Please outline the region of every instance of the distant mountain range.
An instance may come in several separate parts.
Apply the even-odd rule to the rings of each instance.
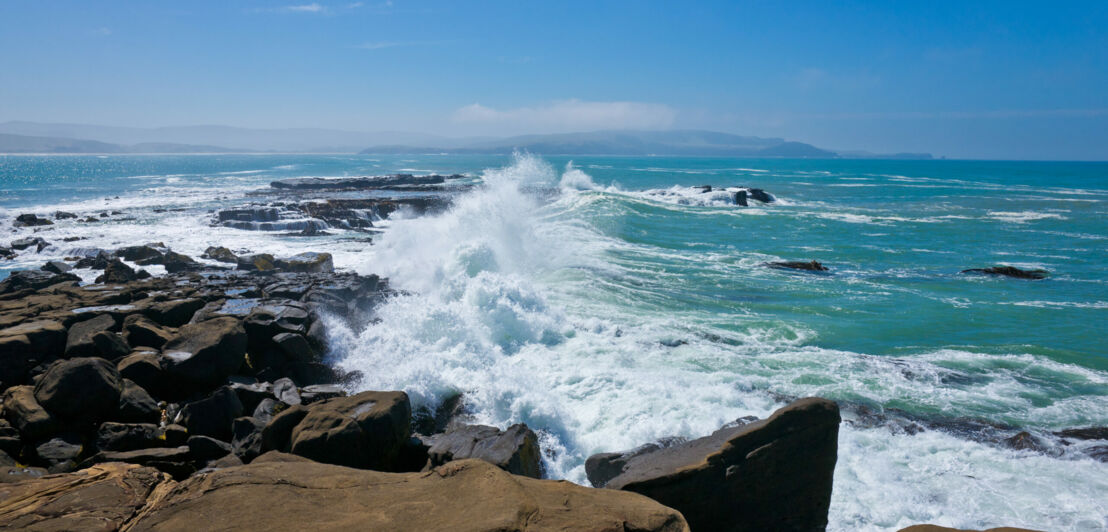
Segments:
[[[883,155],[860,152],[834,152],[803,143],[777,138],[763,138],[700,130],[652,131],[609,131],[519,136],[504,138],[481,137],[455,138],[407,132],[357,132],[310,128],[288,129],[254,129],[223,126],[199,126],[140,128],[72,124],[50,124],[30,122],[0,122],[0,153],[230,153],[275,152],[393,154],[404,153],[504,154],[519,150],[538,154],[664,156],[778,157],[785,158],[931,158],[930,154],[905,154]]]

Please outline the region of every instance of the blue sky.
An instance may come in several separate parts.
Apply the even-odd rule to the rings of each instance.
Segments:
[[[0,0],[0,119],[138,126],[213,124],[271,128],[294,127],[418,131],[452,135],[494,135],[629,128],[699,128],[800,140],[833,149],[864,149],[878,152],[925,151],[952,157],[1036,159],[1108,159],[1108,2],[497,2],[338,1],[88,2]]]

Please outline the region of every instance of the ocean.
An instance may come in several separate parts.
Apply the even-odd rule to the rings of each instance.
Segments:
[[[1066,440],[1054,432],[1108,422],[1108,163],[747,159],[648,157],[281,155],[0,156],[0,227],[12,240],[34,233],[53,244],[0,263],[0,275],[92,249],[159,241],[196,258],[210,245],[282,255],[311,250],[332,252],[336,267],[385,276],[405,294],[387,301],[364,331],[333,322],[331,362],[365,374],[357,389],[405,389],[416,405],[430,406],[459,391],[478,422],[500,426],[523,421],[539,433],[547,476],[587,484],[583,464],[589,454],[627,449],[668,436],[699,437],[742,415],[765,416],[792,398],[815,395],[837,400],[844,409],[829,526],[833,530],[887,530],[923,522],[970,528],[1006,525],[1055,530],[1108,529],[1108,464],[1090,456],[1103,441]],[[259,201],[273,179],[307,176],[344,177],[393,173],[463,173],[476,187],[457,198],[451,210],[430,216],[394,216],[369,235],[333,229],[328,236],[306,237],[212,226],[213,210]],[[773,203],[736,207],[725,193],[701,193],[696,185],[760,187],[777,197]],[[96,224],[64,219],[37,231],[11,227],[16,214],[52,215],[59,210],[86,216],[109,213]],[[1040,281],[960,274],[960,270],[998,265],[1046,269],[1051,275]],[[822,274],[768,269],[763,262],[817,259],[831,270]],[[1023,430],[1038,441],[1038,449],[1013,449],[1002,441]]]

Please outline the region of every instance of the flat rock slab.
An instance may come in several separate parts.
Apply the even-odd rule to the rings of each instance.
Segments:
[[[680,513],[635,493],[587,488],[562,481],[546,481],[514,476],[478,459],[453,462],[426,473],[382,473],[265,455],[250,465],[224,468],[177,483],[151,468],[114,463],[100,465],[71,474],[47,476],[36,480],[0,485],[0,527],[43,530],[131,530],[193,531],[200,529],[242,530],[387,530],[398,531],[577,530],[682,532],[690,530]]]

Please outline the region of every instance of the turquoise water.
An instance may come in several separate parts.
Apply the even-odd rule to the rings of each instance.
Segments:
[[[221,156],[0,157],[0,215],[6,228],[18,213],[122,211],[97,225],[62,222],[40,234],[56,245],[0,265],[4,269],[35,266],[79,248],[160,240],[194,257],[210,244],[277,253],[308,249],[333,252],[337,266],[386,275],[412,295],[393,299],[380,310],[380,322],[360,332],[336,325],[334,362],[367,374],[361,388],[401,388],[423,405],[461,391],[479,421],[500,425],[523,421],[540,431],[549,476],[585,483],[582,463],[590,453],[625,449],[669,435],[700,436],[741,415],[767,415],[787,397],[819,395],[839,400],[845,409],[831,515],[832,530],[888,529],[922,521],[969,527],[1012,525],[1064,530],[1108,528],[1108,466],[1084,453],[1094,442],[1064,442],[1050,432],[1075,426],[1108,425],[1108,311],[1108,163],[889,161],[669,158],[439,156],[237,155]],[[266,199],[252,194],[276,177],[369,175],[395,171],[465,173],[484,184],[442,215],[391,220],[372,245],[341,231],[319,240],[210,227],[210,209]],[[777,203],[742,208],[687,188],[696,185],[762,187],[779,198]],[[964,275],[959,270],[997,264],[1047,269],[1051,276],[1042,282]],[[974,420],[1005,426],[990,435],[932,428],[919,433],[903,430],[908,418],[938,423]],[[824,276],[762,268],[764,261],[814,259],[832,269]],[[994,441],[1026,429],[1041,439],[1047,452],[1013,451]],[[861,407],[894,412],[884,421],[865,420]],[[31,231],[11,230],[13,240]]]

